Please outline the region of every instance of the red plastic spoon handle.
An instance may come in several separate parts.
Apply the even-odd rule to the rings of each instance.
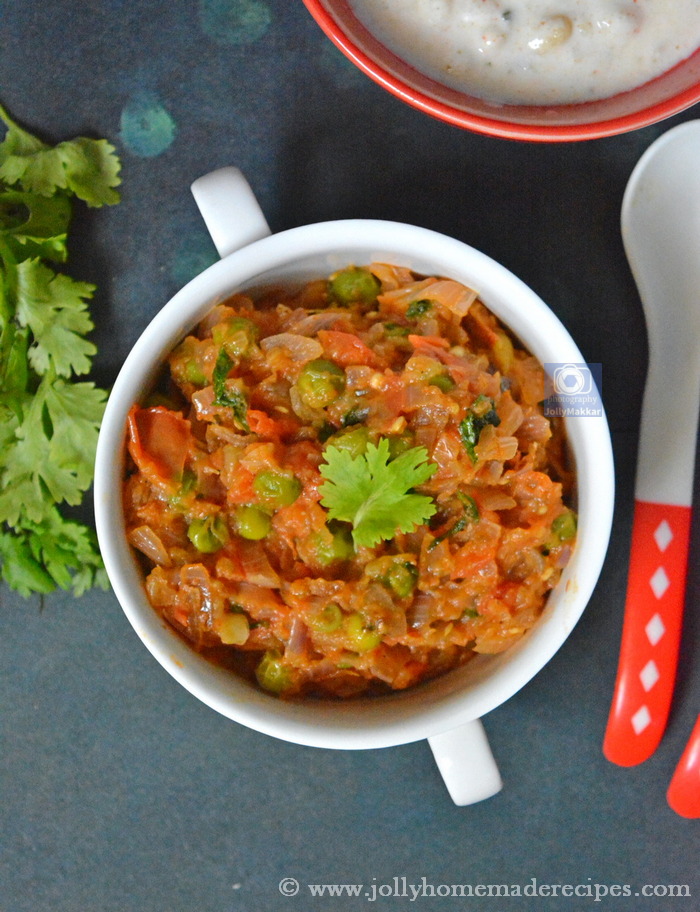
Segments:
[[[680,759],[667,792],[667,799],[671,808],[683,817],[695,819],[700,818],[700,715],[697,720],[687,745]]]
[[[634,766],[646,760],[655,750],[665,730],[675,680],[683,613],[691,518],[691,507],[635,500],[628,584],[618,670],[603,748],[607,760],[622,766]]]

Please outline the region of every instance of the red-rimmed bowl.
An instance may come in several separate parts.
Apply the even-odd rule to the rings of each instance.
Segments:
[[[475,132],[503,138],[546,142],[577,141],[621,134],[653,124],[685,110],[700,101],[700,50],[657,78],[632,90],[597,101],[578,104],[543,106],[499,105],[451,88],[425,76],[382,44],[356,17],[347,0],[302,0],[310,13],[331,41],[361,70],[390,92],[410,105],[441,120]]]

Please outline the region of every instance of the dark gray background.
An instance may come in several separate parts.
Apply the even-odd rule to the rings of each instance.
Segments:
[[[74,225],[69,271],[100,286],[93,307],[99,351],[93,379],[107,387],[145,324],[176,290],[216,256],[188,189],[192,180],[212,168],[235,163],[247,174],[274,231],[331,217],[376,217],[408,221],[450,234],[497,258],[534,288],[564,321],[590,362],[602,362],[604,398],[615,442],[618,494],[610,553],[594,597],[564,649],[523,691],[484,720],[506,787],[497,797],[467,809],[452,806],[425,743],[371,752],[330,752],[281,743],[225,720],[190,697],[155,663],[132,631],[111,592],[26,600],[0,589],[0,912],[211,912],[373,908],[367,898],[311,899],[306,883],[392,883],[395,876],[438,884],[630,884],[689,884],[691,899],[418,898],[427,910],[700,910],[698,823],[681,819],[666,806],[665,790],[700,707],[697,558],[691,557],[687,613],[677,688],[667,734],[652,759],[627,771],[606,762],[601,747],[615,675],[625,589],[638,418],[647,357],[643,317],[619,237],[619,209],[627,178],[642,152],[659,135],[694,112],[619,138],[549,146],[485,138],[434,121],[390,96],[351,66],[321,33],[299,0],[52,0],[48,3],[5,0],[0,7],[0,100],[17,120],[52,143],[81,134],[110,138],[123,160],[123,200],[117,208],[81,212]],[[277,883],[286,876],[301,881],[297,898],[281,896]],[[409,898],[390,898],[373,904],[389,911],[412,907]]]

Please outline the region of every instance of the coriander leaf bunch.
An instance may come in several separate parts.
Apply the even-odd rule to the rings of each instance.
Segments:
[[[117,204],[120,164],[114,148],[105,141],[82,137],[50,146],[18,126],[0,106],[0,120],[7,129],[0,147],[0,578],[24,596],[63,588],[79,594],[96,585],[107,585],[93,529],[62,514],[64,506],[77,506],[92,483],[95,447],[107,393],[88,381],[77,381],[75,377],[88,374],[97,348],[87,337],[94,327],[88,306],[96,287],[57,270],[68,258],[67,236],[75,197],[91,207]]]

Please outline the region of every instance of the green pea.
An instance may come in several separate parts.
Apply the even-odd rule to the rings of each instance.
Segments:
[[[345,389],[345,372],[333,362],[323,359],[317,359],[307,363],[302,370],[296,382],[296,387],[298,392],[305,404],[312,408],[323,408],[332,403]]]
[[[259,328],[250,320],[240,317],[233,317],[215,326],[212,330],[212,338],[217,345],[225,347],[230,356],[242,356],[248,353],[252,346],[256,343],[259,336]]]
[[[342,626],[343,620],[343,614],[340,606],[334,603],[329,603],[316,615],[312,618],[311,623],[312,628],[322,633],[332,633],[338,630]]]
[[[409,433],[406,434],[388,436],[389,452],[390,461],[392,460],[413,447],[414,443],[412,435]]]
[[[185,468],[181,477],[179,486],[176,492],[169,497],[169,503],[176,508],[182,505],[189,495],[193,493],[197,484],[197,476],[195,472],[189,468]]]
[[[368,442],[370,441],[370,432],[367,427],[357,425],[347,429],[343,430],[333,435],[328,439],[327,443],[338,449],[347,451],[354,459],[366,452]]]
[[[206,377],[199,363],[194,360],[188,360],[185,364],[182,370],[182,375],[186,381],[197,386],[203,386],[206,382]]]
[[[171,357],[171,368],[173,376],[176,381],[190,383],[197,386],[205,386],[208,381],[203,365],[206,351],[206,343],[191,336],[187,336],[181,343]]]
[[[333,275],[329,282],[329,291],[330,297],[340,304],[347,305],[354,303],[372,303],[377,297],[381,288],[380,282],[376,278],[368,269],[360,267],[349,267]]]
[[[411,333],[411,328],[392,322],[383,323],[385,335],[389,337],[406,337]]]
[[[442,372],[444,373],[439,373],[428,379],[428,384],[436,387],[443,392],[447,392],[455,387],[455,382],[448,372]]]
[[[352,558],[355,553],[351,529],[349,525],[331,522],[329,526],[333,536],[332,552],[335,559],[340,560],[347,560]]]
[[[143,404],[147,408],[163,407],[171,411],[179,411],[181,408],[181,404],[172,397],[158,390],[156,390],[148,395]]]
[[[302,483],[293,475],[269,470],[258,473],[253,482],[253,489],[265,504],[273,509],[277,509],[292,504],[298,497],[302,490]]]
[[[248,619],[244,613],[229,611],[224,614],[217,626],[217,632],[222,642],[226,645],[243,645],[248,639],[250,632],[250,627]]]
[[[400,598],[405,598],[411,595],[416,585],[418,574],[417,568],[414,564],[409,562],[395,561],[391,566],[386,577],[386,583],[395,593]]]
[[[266,537],[271,530],[271,519],[268,513],[252,505],[244,505],[237,508],[235,512],[235,520],[236,530],[241,537],[250,540],[260,540]]]
[[[267,691],[278,694],[289,688],[292,682],[289,670],[284,664],[280,653],[273,651],[266,651],[256,668],[255,675],[260,686]]]
[[[363,617],[357,612],[346,618],[343,628],[346,635],[349,647],[353,651],[360,653],[366,652],[377,647],[381,642],[381,634],[367,625]]]
[[[575,537],[577,530],[577,520],[576,515],[572,510],[568,510],[556,518],[552,524],[552,533],[561,541],[569,541]]]
[[[219,550],[228,541],[229,533],[225,518],[219,514],[207,517],[195,519],[189,524],[187,534],[190,541],[200,553],[213,553]]]
[[[316,559],[322,566],[326,566],[336,561],[350,560],[355,554],[350,526],[332,522],[327,525],[327,529],[316,533],[312,540],[316,554]],[[332,534],[328,539],[328,532]]]

